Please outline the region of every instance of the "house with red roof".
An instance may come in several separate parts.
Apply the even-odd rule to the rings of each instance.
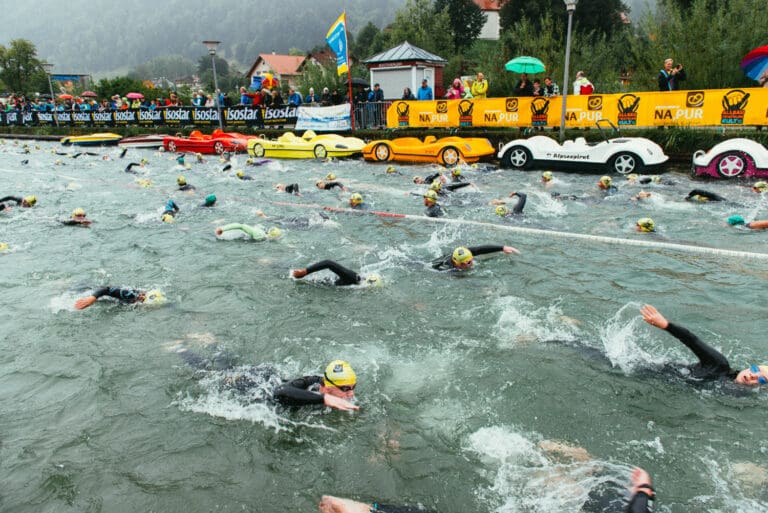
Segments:
[[[473,0],[476,5],[480,8],[487,17],[486,22],[478,38],[488,40],[498,40],[500,33],[500,9],[505,0]]]
[[[274,53],[263,53],[259,55],[254,63],[249,69],[246,74],[252,85],[254,82],[254,77],[263,77],[267,74],[271,74],[273,77],[278,79],[281,85],[287,85],[290,87],[296,87],[302,75],[300,68],[301,64],[305,61],[306,56],[284,55],[278,54]],[[260,79],[255,80],[260,83]]]

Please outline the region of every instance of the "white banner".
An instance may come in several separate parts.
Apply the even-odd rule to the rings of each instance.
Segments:
[[[351,130],[351,125],[350,104],[346,103],[344,104],[325,107],[320,107],[298,106],[298,117],[296,125],[296,130],[331,131],[336,131]]]

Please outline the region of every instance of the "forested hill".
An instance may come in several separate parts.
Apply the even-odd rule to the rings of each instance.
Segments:
[[[335,19],[346,9],[349,29],[353,35],[371,20],[381,28],[394,19],[394,12],[405,4],[405,0],[243,0],[237,2],[218,0],[133,0],[126,2],[111,0],[38,0],[34,2],[6,2],[2,10],[3,36],[0,43],[7,47],[11,40],[19,38],[30,40],[38,49],[38,58],[55,64],[55,72],[100,74],[134,67],[161,55],[181,55],[195,62],[207,52],[201,41],[211,39],[223,41],[219,51],[225,59],[235,61],[245,68],[252,64],[258,54],[268,52],[287,53],[292,48],[305,50],[324,43],[325,34]]]

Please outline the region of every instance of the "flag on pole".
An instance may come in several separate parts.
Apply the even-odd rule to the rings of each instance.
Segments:
[[[347,57],[346,15],[344,11],[332,25],[326,35],[326,41],[335,53],[337,57],[337,73],[339,76],[346,72],[349,72]]]

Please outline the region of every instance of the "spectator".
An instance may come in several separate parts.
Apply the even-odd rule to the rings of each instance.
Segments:
[[[329,106],[333,104],[330,92],[328,88],[324,86],[320,102],[322,106]]]
[[[576,75],[576,79],[573,83],[573,95],[591,95],[594,91],[594,87],[592,83],[588,80],[583,71],[578,71]]]
[[[547,76],[544,80],[544,96],[548,97],[559,96],[560,94],[559,86],[552,81],[551,77]]]
[[[260,94],[261,99],[260,103],[261,107],[266,108],[271,107],[273,98],[269,89],[262,88]]]
[[[428,84],[428,79],[424,78],[420,87],[417,92],[417,100],[433,100],[433,93],[432,89]]]
[[[240,105],[252,105],[253,103],[253,95],[248,93],[246,87],[242,86],[241,86],[239,92],[240,90]]]
[[[212,107],[216,107],[216,103],[213,98],[212,95],[207,95],[205,99],[204,107],[210,108]]]
[[[534,79],[533,82],[532,92],[532,96],[544,96],[544,90],[541,85],[541,83],[539,79]]]
[[[484,77],[483,73],[479,72],[477,75],[477,78],[474,82],[471,87],[471,93],[473,98],[482,99],[487,98],[488,86],[488,81]]]
[[[331,94],[331,105],[338,105],[342,103],[342,96],[339,94],[338,89],[334,89],[332,93]]]
[[[380,102],[384,100],[384,95],[383,91],[380,87],[380,83],[375,83],[373,90],[369,93],[368,102]]]
[[[402,100],[416,100],[416,98],[411,91],[409,87],[405,87],[403,93]]]
[[[686,74],[682,64],[678,64],[673,67],[673,58],[667,58],[664,62],[664,68],[659,71],[658,79],[659,91],[668,91],[679,90],[679,82],[687,79]]]
[[[513,96],[533,96],[533,87],[526,73],[521,73],[520,79],[514,87]]]
[[[309,93],[306,97],[304,101],[304,103],[311,104],[315,104],[320,103],[320,99],[316,94],[314,88],[310,87],[309,89]]]
[[[280,93],[278,88],[276,88],[272,90],[271,97],[271,107],[276,108],[283,107],[284,103],[283,99]]]
[[[223,98],[223,106],[227,108],[228,108],[232,107],[232,100],[228,93],[224,93]]]
[[[464,94],[464,88],[460,79],[456,77],[453,82],[446,95],[446,99],[461,99]]]
[[[288,102],[289,106],[293,107],[297,107],[302,104],[302,99],[301,95],[292,88],[289,88],[288,95]]]

